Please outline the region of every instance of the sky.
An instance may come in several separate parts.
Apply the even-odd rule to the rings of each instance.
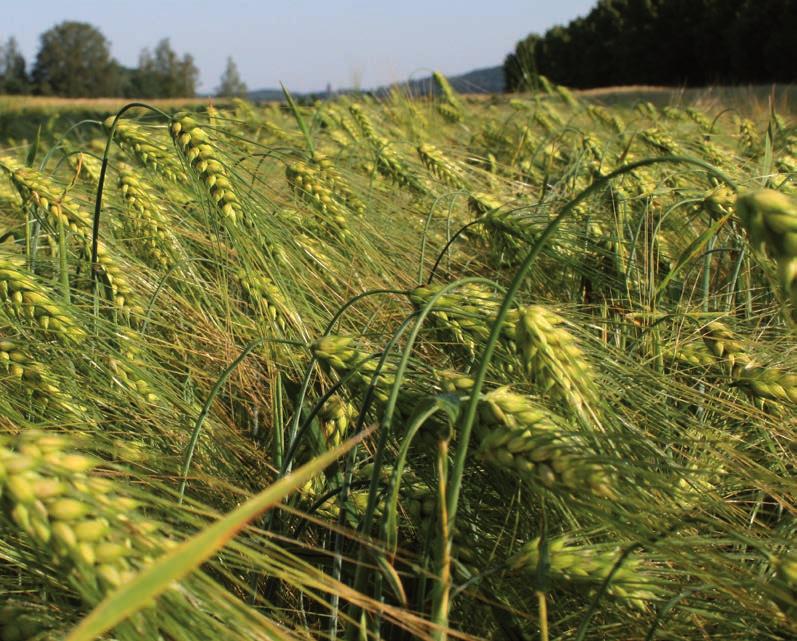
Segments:
[[[451,75],[500,64],[518,40],[533,32],[540,32],[587,13],[596,0],[408,0],[387,2],[383,0],[128,0],[1,0],[0,39],[15,35],[30,66],[34,63],[41,33],[64,20],[86,21],[99,28],[111,44],[112,55],[125,66],[136,66],[141,48],[153,48],[161,38],[168,37],[177,54],[192,53],[200,70],[200,92],[213,92],[230,55],[250,89],[279,87],[280,81],[295,92],[323,90],[329,82],[333,88],[359,86],[366,89],[429,74],[430,68]]]

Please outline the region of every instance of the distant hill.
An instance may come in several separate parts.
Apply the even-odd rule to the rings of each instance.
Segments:
[[[454,89],[461,93],[502,93],[505,89],[504,75],[503,66],[490,67],[474,70],[461,75],[449,78],[449,81]]]
[[[503,66],[496,66],[471,71],[460,75],[447,77],[454,90],[460,93],[503,93],[505,84]],[[413,80],[408,83],[398,83],[398,86],[407,87],[413,94],[427,94],[436,92],[432,78],[429,76],[424,78]],[[373,92],[379,95],[385,93],[395,84],[385,87],[380,87]]]
[[[281,89],[267,88],[250,91],[247,94],[247,98],[251,101],[259,102],[260,101],[264,102],[273,101],[282,101],[284,98],[283,93]]]
[[[447,78],[455,91],[462,93],[502,93],[505,87],[503,66],[497,66],[474,70],[457,76]],[[250,91],[247,95],[248,99],[254,101],[283,101],[283,95],[281,89],[266,88]],[[407,83],[398,83],[398,86],[407,87],[415,94],[426,94],[435,92],[431,76],[414,80]],[[323,97],[326,92],[321,90],[316,92],[292,93],[297,99],[312,96]],[[389,85],[370,90],[361,90],[361,92],[382,95],[388,92],[393,85]],[[352,89],[341,89],[334,93],[338,94],[361,93]]]

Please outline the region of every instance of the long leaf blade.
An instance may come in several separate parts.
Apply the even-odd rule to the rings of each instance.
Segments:
[[[170,585],[186,576],[219,550],[253,519],[278,503],[348,451],[369,432],[364,433],[323,454],[281,479],[199,533],[166,553],[150,566],[137,575],[133,580],[108,596],[66,637],[65,641],[91,641],[129,617],[166,590]]]

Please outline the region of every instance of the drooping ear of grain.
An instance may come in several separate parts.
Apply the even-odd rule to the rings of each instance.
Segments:
[[[204,186],[223,219],[233,225],[243,218],[241,205],[223,160],[212,144],[206,131],[200,127],[196,120],[190,115],[182,113],[174,117],[169,129],[173,139]]]
[[[82,343],[86,337],[86,333],[67,308],[52,297],[49,293],[26,268],[22,257],[0,251],[0,297],[20,319],[24,319],[48,334],[54,336],[67,343]]]
[[[395,150],[390,140],[379,134],[360,104],[353,104],[350,108],[350,112],[377,155],[377,161],[376,165],[379,172],[402,187],[406,187],[416,194],[423,194],[428,191],[416,174],[407,165]]]
[[[608,577],[620,555],[620,549],[571,544],[567,537],[559,537],[546,542],[548,570],[555,581],[597,586],[603,583]],[[657,599],[655,587],[646,573],[640,558],[630,558],[616,571],[608,585],[607,591],[610,595],[627,600],[642,610],[648,610],[650,601]],[[527,572],[533,575],[537,573],[540,560],[540,549],[541,543],[539,537],[526,542],[520,550],[509,562],[513,570]]]
[[[790,197],[778,191],[767,189],[738,196],[736,204],[737,214],[742,224],[746,229],[753,249],[760,253],[766,252],[776,263],[781,287],[790,299],[793,315],[797,315],[797,203]]]
[[[322,173],[303,162],[296,162],[286,166],[286,178],[291,188],[299,197],[312,206],[321,214],[322,224],[335,237],[344,241],[350,234],[347,221],[348,211],[338,199]]]
[[[21,341],[14,338],[12,333],[8,328],[0,327],[0,387],[4,388],[16,399],[23,398],[21,391],[32,400],[31,406],[37,415],[46,416],[49,409],[71,416],[73,420],[81,420],[86,412],[70,398],[61,388],[61,383],[47,364],[37,361]]]
[[[609,468],[597,462],[597,455],[578,433],[567,427],[567,422],[527,397],[503,387],[491,391],[484,396],[479,415],[480,454],[485,460],[530,483],[574,492],[588,491],[598,497],[616,497],[612,472]]]
[[[597,394],[593,371],[583,351],[576,340],[567,329],[563,318],[545,306],[531,305],[520,310],[517,323],[517,342],[525,362],[527,371],[535,383],[543,393],[551,393],[573,408],[578,413],[584,414],[587,407],[597,407]]]
[[[133,122],[123,119],[118,121],[113,140],[127,153],[138,160],[141,164],[162,175],[170,181],[178,182],[185,182],[184,174],[178,162],[176,162],[172,151],[167,144],[168,140],[159,141],[153,136],[153,132],[147,130]],[[103,123],[106,131],[110,132],[115,116],[110,116]]]
[[[464,115],[462,106],[457,96],[446,77],[441,73],[436,70],[433,74],[434,82],[441,95],[441,97],[437,104],[437,108],[440,114],[448,121],[454,123],[462,122]]]
[[[0,166],[10,172],[12,180],[23,198],[29,199],[44,212],[52,225],[53,234],[60,223],[81,241],[84,253],[90,256],[92,235],[93,219],[78,202],[69,195],[66,190],[42,173],[22,165],[12,158],[1,157]],[[137,314],[142,311],[136,300],[136,295],[132,286],[128,280],[124,270],[105,243],[98,241],[98,263],[94,268],[105,281],[113,303],[127,316],[131,311]]]
[[[421,161],[430,173],[436,178],[442,182],[452,187],[459,188],[465,188],[465,183],[461,170],[445,157],[441,151],[432,145],[425,143],[421,143],[416,149]]]
[[[388,391],[395,381],[395,365],[387,361],[374,380],[374,375],[377,371],[379,360],[360,350],[357,346],[353,337],[332,334],[319,338],[311,344],[311,351],[327,370],[341,376],[353,375],[349,380],[353,388],[360,391],[375,383],[375,396],[384,403],[388,398]]]
[[[37,431],[27,431],[15,441],[4,437],[0,442],[0,487],[8,521],[27,535],[32,545],[49,555],[76,581],[79,591],[89,605],[94,605],[103,594],[129,580],[150,555],[165,547],[168,542],[155,523],[137,513],[138,501],[128,497],[117,483],[93,473],[99,461],[73,451],[64,437]]]
[[[167,215],[162,209],[156,196],[149,191],[131,166],[121,165],[117,185],[128,208],[128,215],[123,219],[135,246],[141,245],[146,255],[160,266],[167,269],[172,265],[176,251],[176,242],[170,232],[167,222]]]

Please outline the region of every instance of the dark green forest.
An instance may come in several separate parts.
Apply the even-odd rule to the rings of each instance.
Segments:
[[[543,35],[531,34],[519,42],[504,62],[506,89],[510,91],[535,89],[541,74],[556,83],[577,88],[637,84],[703,86],[713,84],[787,83],[797,80],[795,37],[797,33],[797,0],[600,0],[588,15],[575,19],[565,26],[555,26]]]

